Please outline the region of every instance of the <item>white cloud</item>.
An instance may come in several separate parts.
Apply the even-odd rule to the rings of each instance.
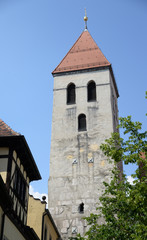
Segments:
[[[127,181],[132,185],[134,185],[133,181],[136,180],[131,176],[127,176]]]
[[[46,201],[48,204],[48,195],[45,193],[43,193],[35,192],[33,187],[30,185],[29,189],[29,193],[31,196],[32,194],[34,198],[39,199],[42,201],[42,197],[45,196],[46,196]],[[47,207],[47,206],[46,205],[46,207]]]

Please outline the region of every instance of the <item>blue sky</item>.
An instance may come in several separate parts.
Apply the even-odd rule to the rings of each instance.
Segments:
[[[145,99],[145,92],[147,89],[147,0],[90,0],[76,0],[72,1],[68,0],[9,0],[0,0],[0,118],[6,122],[12,129],[24,135],[28,143],[38,167],[42,176],[42,181],[32,183],[33,188],[41,193],[48,192],[47,183],[49,175],[50,140],[51,136],[51,123],[53,88],[53,78],[51,73],[74,43],[84,29],[84,8],[87,7],[88,23],[88,30],[104,54],[112,65],[120,95],[118,100],[119,106],[119,116],[123,116],[132,115],[134,121],[141,121],[143,124],[143,130],[147,129],[147,124],[145,114],[147,111],[147,103]],[[134,168],[130,167],[125,171],[129,175]]]

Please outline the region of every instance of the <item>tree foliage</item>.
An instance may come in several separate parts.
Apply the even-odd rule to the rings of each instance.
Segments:
[[[112,133],[111,138],[106,140],[104,144],[100,145],[102,150],[109,160],[114,161],[115,166],[112,172],[112,178],[110,184],[105,182],[104,181],[105,188],[104,192],[100,198],[101,206],[97,208],[99,214],[92,214],[88,217],[85,218],[89,226],[89,229],[83,238],[79,234],[76,239],[81,240],[87,239],[88,240],[135,240],[143,240],[147,239],[147,131],[142,132],[142,124],[139,122],[134,122],[131,120],[131,116],[124,118],[120,118],[120,123],[119,128],[122,128],[124,133],[124,139],[120,137],[119,133]],[[132,176],[134,180],[132,185],[128,182],[126,177],[123,173],[120,180],[120,173],[117,167],[117,163],[121,161],[125,164],[131,163],[136,165],[136,171]],[[101,216],[104,220],[102,225],[98,221]],[[147,97],[147,91],[146,93],[146,99]]]

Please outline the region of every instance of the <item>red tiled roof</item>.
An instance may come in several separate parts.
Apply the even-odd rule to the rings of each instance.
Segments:
[[[20,135],[20,134],[14,131],[4,122],[0,119],[0,136],[16,136]]]
[[[52,73],[55,74],[55,73],[59,73],[73,71],[88,69],[93,68],[109,66],[111,65],[104,55],[103,54],[97,45],[88,31],[84,31],[80,36],[73,46],[66,55],[60,63],[55,69]]]
[[[30,181],[37,180],[41,179],[41,177],[32,154],[26,140],[24,136],[14,131],[6,124],[0,119],[0,146],[5,147],[9,147],[15,149],[18,155],[21,160],[21,162],[29,177]]]

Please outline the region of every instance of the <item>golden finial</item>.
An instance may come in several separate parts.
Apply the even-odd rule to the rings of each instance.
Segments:
[[[85,14],[84,18],[85,24],[85,30],[87,30],[87,24],[88,16],[87,18],[86,7],[85,9]]]

